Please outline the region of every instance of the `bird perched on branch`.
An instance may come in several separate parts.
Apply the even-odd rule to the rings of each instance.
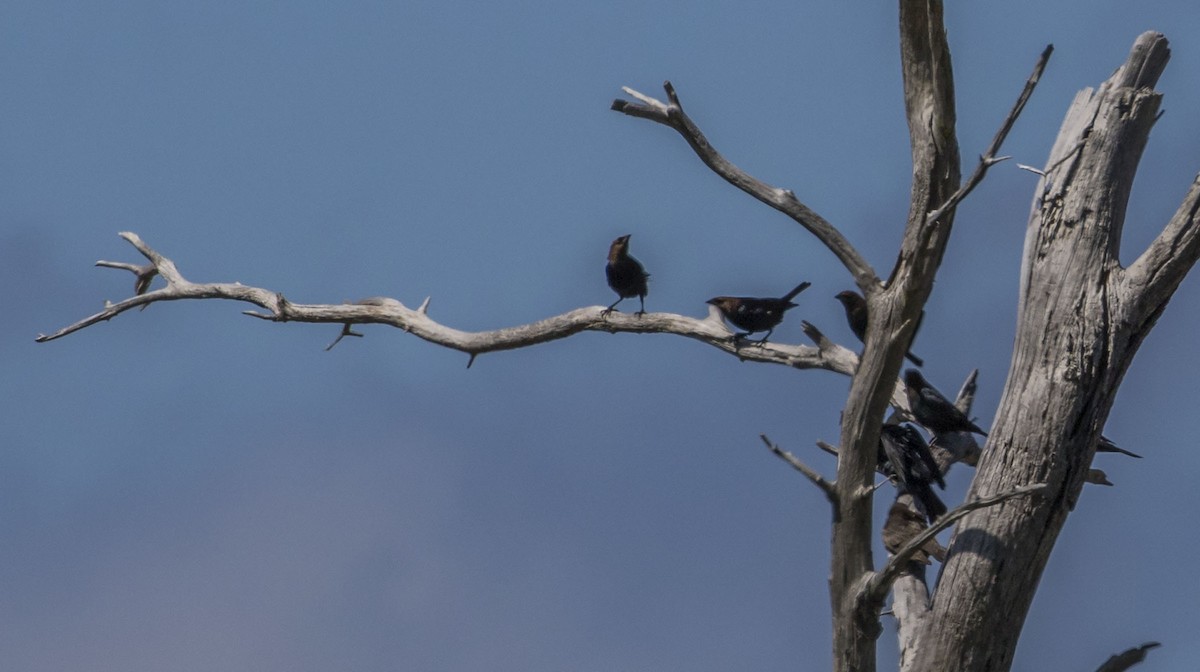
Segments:
[[[862,296],[852,290],[845,290],[834,296],[843,305],[851,331],[860,341],[864,343],[869,320],[867,302]],[[916,366],[923,366],[923,360],[915,355],[911,351],[906,353],[905,357]]]
[[[895,478],[900,494],[909,493],[931,522],[946,512],[947,508],[931,487],[935,483],[944,490],[945,486],[942,473],[929,448],[919,431],[910,425],[884,425],[881,429],[878,457],[879,469],[885,474]]]
[[[637,297],[640,301],[640,309],[635,315],[645,315],[644,298],[647,294],[647,280],[649,275],[638,260],[628,254],[630,234],[619,237],[612,242],[609,250],[606,268],[607,283],[619,298],[603,312],[604,316],[610,314],[623,299]]]
[[[921,514],[897,500],[890,509],[882,531],[884,547],[889,553],[894,554],[927,528]],[[929,557],[933,557],[944,563],[947,550],[935,539],[931,539],[912,556],[913,561],[926,565],[931,564]]]
[[[915,369],[906,369],[904,376],[905,390],[911,413],[916,421],[934,434],[949,432],[970,432],[986,436],[988,435],[952,403],[925,380],[920,372]]]
[[[781,298],[764,298],[720,296],[709,299],[706,303],[717,307],[727,321],[740,329],[744,329],[745,333],[735,334],[735,340],[743,338],[757,332],[767,331],[766,335],[757,342],[761,344],[765,343],[777,325],[782,321],[785,312],[797,305],[790,300],[810,286],[810,282],[803,282]]]

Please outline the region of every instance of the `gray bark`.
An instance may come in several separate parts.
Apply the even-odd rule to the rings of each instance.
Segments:
[[[915,670],[1002,671],[1010,668],[1021,628],[1053,545],[1079,495],[1117,389],[1139,346],[1200,251],[1196,226],[1199,183],[1193,183],[1184,204],[1156,242],[1128,270],[1120,267],[1118,256],[1123,219],[1136,168],[1158,110],[1160,95],[1152,89],[1169,56],[1164,36],[1149,32],[1139,37],[1126,63],[1096,91],[1081,91],[1068,112],[1037,191],[1028,226],[1023,262],[1016,345],[1002,400],[968,498],[982,497],[1039,481],[1049,484],[1044,497],[1016,500],[969,514],[955,530],[930,614],[917,646]]]

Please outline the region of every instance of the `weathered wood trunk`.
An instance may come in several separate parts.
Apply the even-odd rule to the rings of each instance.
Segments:
[[[1078,497],[1117,388],[1141,342],[1195,258],[1193,235],[1173,228],[1190,229],[1196,214],[1196,187],[1161,238],[1128,270],[1119,266],[1118,251],[1127,201],[1139,159],[1157,115],[1160,95],[1152,89],[1169,56],[1164,37],[1149,32],[1139,38],[1125,64],[1096,91],[1081,91],[1069,110],[1038,187],[1028,225],[1023,262],[1016,343],[1004,393],[968,498],[981,497],[1039,481],[1050,484],[1044,497],[1022,498],[972,513],[957,526],[929,616],[921,622],[912,670],[996,671],[1009,670],[1023,624],[1055,540]]]

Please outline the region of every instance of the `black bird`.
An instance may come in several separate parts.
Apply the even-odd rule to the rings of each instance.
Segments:
[[[878,458],[880,471],[896,479],[900,493],[907,493],[912,496],[931,522],[946,512],[947,508],[933,490],[933,483],[944,489],[945,483],[940,469],[920,432],[910,425],[884,425],[881,430]]]
[[[1111,452],[1120,453],[1132,457],[1140,459],[1142,456],[1119,447],[1106,437],[1102,435],[1097,445],[1096,452]]]
[[[734,336],[735,340],[763,331],[768,332],[758,343],[765,343],[774,329],[782,320],[786,311],[796,306],[791,299],[810,286],[810,282],[803,282],[781,298],[764,298],[720,296],[709,299],[706,303],[717,307],[727,321],[746,332]]]
[[[925,521],[921,514],[897,500],[890,509],[882,531],[884,547],[889,553],[894,554],[902,547],[926,529]],[[926,565],[931,564],[929,557],[935,558],[941,562],[945,562],[946,550],[934,537],[912,556],[913,561]]]
[[[923,378],[922,374],[915,369],[906,369],[904,376],[905,390],[911,413],[916,421],[934,434],[949,432],[971,432],[986,436],[988,435]]]
[[[866,301],[863,297],[854,291],[847,290],[836,294],[835,298],[841,302],[844,308],[851,331],[860,341],[865,343],[865,336],[868,325],[868,309]],[[923,360],[910,351],[905,356],[910,362],[919,367],[923,366]]]
[[[644,298],[647,294],[647,280],[649,276],[639,261],[628,254],[630,234],[619,237],[612,242],[608,255],[606,270],[607,283],[619,298],[603,312],[604,316],[611,313],[622,300],[635,297],[639,298],[641,306],[636,315],[645,315]]]

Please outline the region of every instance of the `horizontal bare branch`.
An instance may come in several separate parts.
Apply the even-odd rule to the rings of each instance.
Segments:
[[[622,87],[625,92],[641,102],[634,103],[620,99],[614,100],[610,109],[635,117],[647,119],[669,126],[681,134],[701,160],[720,177],[764,203],[793,219],[815,236],[838,258],[854,278],[857,285],[866,294],[875,292],[880,281],[868,262],[833,225],[799,201],[793,191],[769,185],[743,171],[719,154],[686,113],[671,82],[667,81],[663,86],[670,104],[665,103],[627,87]]]
[[[1001,494],[964,503],[940,517],[928,528],[911,539],[890,558],[884,568],[873,574],[865,584],[859,598],[861,604],[869,604],[882,605],[893,582],[902,573],[913,556],[931,539],[973,511],[992,506],[1016,497],[1036,493],[1047,489],[1048,484],[1041,483],[1022,486]]]
[[[133,233],[125,232],[120,235],[147,257],[167,283],[165,287],[105,305],[105,309],[48,335],[38,335],[37,342],[51,341],[115,317],[131,309],[161,301],[193,299],[222,299],[254,304],[267,312],[245,311],[247,315],[268,321],[334,324],[342,326],[342,335],[358,335],[348,331],[351,324],[382,324],[399,328],[427,341],[474,356],[490,352],[520,348],[567,337],[585,331],[672,334],[698,340],[747,361],[779,364],[799,369],[821,369],[852,376],[858,357],[850,350],[832,343],[817,347],[770,342],[762,344],[734,340],[716,307],[711,305],[707,316],[701,319],[670,313],[648,313],[640,316],[616,312],[604,316],[604,306],[583,307],[533,323],[490,331],[467,332],[447,327],[428,317],[429,299],[413,310],[394,298],[376,297],[343,304],[299,304],[290,302],[280,292],[234,283],[194,283],[184,278],[171,260],[157,253]],[[143,267],[117,262],[100,262],[101,266],[126,270],[145,275]]]

